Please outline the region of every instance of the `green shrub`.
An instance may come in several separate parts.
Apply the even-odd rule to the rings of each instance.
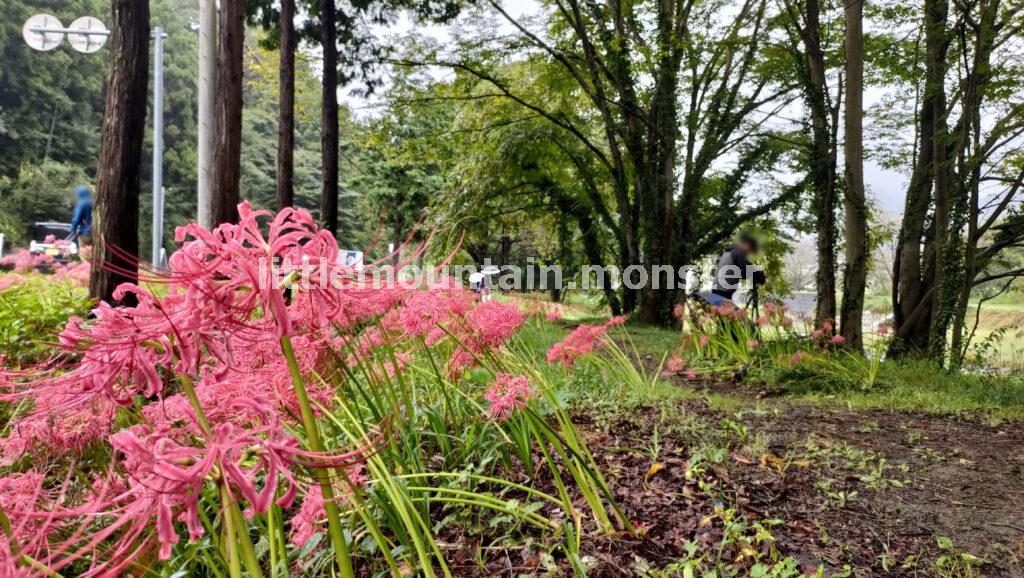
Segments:
[[[84,315],[91,306],[87,291],[68,280],[59,280],[34,274],[24,275],[25,281],[0,293],[0,357],[6,358],[8,365],[12,362],[24,364],[45,360],[52,351],[52,344],[69,317],[76,315]]]

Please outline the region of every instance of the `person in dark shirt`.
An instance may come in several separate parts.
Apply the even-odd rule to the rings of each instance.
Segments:
[[[711,295],[717,298],[718,304],[725,300],[731,301],[741,282],[750,276],[754,285],[762,285],[765,281],[764,272],[759,269],[753,270],[752,259],[758,252],[758,243],[755,237],[747,233],[740,235],[739,240],[721,255],[716,266],[712,287]]]

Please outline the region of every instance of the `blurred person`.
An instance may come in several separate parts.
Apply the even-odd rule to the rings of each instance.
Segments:
[[[92,218],[93,200],[91,191],[88,186],[82,185],[75,189],[76,204],[72,218],[69,238],[77,243],[80,250],[82,246],[92,245]]]
[[[763,285],[766,281],[765,273],[758,268],[751,270],[754,266],[752,260],[758,254],[759,248],[757,239],[749,233],[741,233],[736,243],[731,246],[720,256],[716,265],[711,292],[701,296],[712,305],[718,306],[726,302],[731,302],[741,282],[750,274],[754,288]]]

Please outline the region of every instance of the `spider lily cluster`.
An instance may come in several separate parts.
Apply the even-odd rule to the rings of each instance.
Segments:
[[[0,527],[0,576],[49,575],[103,576],[161,574],[163,568],[223,576],[283,576],[296,569],[315,574],[354,576],[360,563],[392,574],[451,575],[430,523],[438,510],[459,504],[509,514],[548,533],[577,568],[583,514],[571,495],[580,493],[600,531],[632,530],[545,376],[507,346],[528,318],[516,305],[493,301],[479,304],[476,295],[449,281],[422,287],[383,288],[367,282],[363,270],[340,265],[337,241],[315,225],[309,212],[287,209],[275,215],[239,205],[240,222],[207,230],[192,224],[178,229],[168,271],[146,275],[139,285],[121,285],[116,298],[132,296],[136,306],[99,305],[88,319],[72,318],[61,333],[53,357],[38,367],[0,370],[0,397],[13,415],[0,434]],[[457,474],[444,468],[483,458],[482,452],[497,452],[508,472],[523,464],[532,477],[514,482],[497,469]],[[531,488],[538,463],[555,479],[558,497]],[[300,267],[334,281],[326,286],[299,286],[289,282]],[[493,492],[513,493],[542,504],[531,508],[512,507]],[[565,364],[590,350],[585,347],[556,357]],[[479,446],[453,447],[452,439],[483,440]],[[283,278],[260,265],[272,261]]]
[[[881,325],[871,340],[867,355],[845,348],[845,339],[837,334],[834,320],[828,319],[815,326],[806,317],[795,316],[787,306],[770,303],[765,304],[763,315],[753,318],[747,310],[728,302],[719,306],[690,311],[680,308],[675,311],[683,326],[682,342],[677,354],[667,360],[662,376],[684,375],[689,379],[697,379],[700,373],[708,374],[742,372],[749,368],[765,370],[802,370],[818,373],[831,381],[854,384],[864,388],[873,387],[877,382],[880,365],[888,338],[888,329]]]

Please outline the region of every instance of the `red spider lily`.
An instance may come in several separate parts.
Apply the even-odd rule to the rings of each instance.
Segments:
[[[491,301],[477,305],[464,316],[470,333],[465,342],[468,346],[476,348],[478,354],[485,348],[496,349],[500,347],[513,336],[516,331],[525,323],[526,316],[515,304],[508,304],[496,301]]]
[[[46,545],[45,554],[36,559],[56,571],[78,559],[89,558],[93,566],[83,576],[117,576],[155,543],[159,545],[158,558],[167,559],[179,538],[174,524],[185,523],[191,541],[199,539],[205,531],[199,520],[199,498],[206,483],[223,485],[231,499],[247,502],[246,515],[266,512],[273,503],[287,508],[294,500],[298,487],[296,470],[311,467],[349,469],[366,461],[389,441],[390,427],[383,427],[362,446],[345,453],[325,454],[301,450],[297,439],[284,431],[272,406],[260,400],[236,400],[232,406],[237,414],[248,416],[244,427],[231,422],[217,423],[205,441],[180,430],[153,430],[145,426],[135,426],[109,437],[111,445],[120,457],[93,497],[74,507],[60,506],[60,499],[37,509],[34,502],[13,504],[4,509],[25,528],[55,527],[38,535],[61,535]],[[110,522],[95,530],[97,520]]]
[[[535,391],[530,385],[526,376],[503,373],[497,373],[495,382],[483,396],[490,404],[487,410],[487,414],[490,418],[500,421],[508,420],[515,411],[526,406],[528,399],[534,395]]]
[[[20,528],[35,531],[39,561],[56,571],[78,560],[88,560],[87,576],[120,575],[140,556],[155,547],[165,560],[179,539],[175,526],[184,523],[193,541],[205,531],[198,518],[199,497],[204,488],[217,484],[229,497],[228,503],[244,502],[248,513],[264,512],[276,501],[285,507],[293,500],[301,474],[312,468],[348,469],[363,462],[391,441],[391,423],[382,424],[355,449],[343,453],[304,451],[279,422],[300,412],[288,365],[277,338],[288,336],[302,374],[313,373],[337,348],[350,347],[361,361],[407,337],[428,335],[444,323],[467,344],[453,359],[460,368],[475,364],[473,354],[500,347],[524,321],[520,311],[501,304],[477,307],[474,295],[448,282],[420,291],[382,289],[368,284],[359,272],[337,264],[337,241],[317,228],[308,212],[285,210],[275,216],[241,205],[239,222],[209,231],[193,225],[177,230],[182,248],[172,255],[168,272],[144,272],[143,282],[166,284],[166,292],[152,292],[139,285],[123,284],[115,294],[117,300],[131,292],[138,304],[129,308],[99,304],[90,320],[71,319],[60,336],[59,353],[46,364],[29,371],[0,370],[0,401],[31,402],[10,425],[10,435],[0,441],[5,462],[42,448],[68,454],[105,439],[114,450],[113,466],[89,496],[46,496],[45,502],[21,500],[8,512]],[[306,389],[312,401],[328,405],[336,393],[321,380],[312,380]],[[329,276],[330,284],[291,287],[291,303],[285,301],[285,289],[307,269],[311,275]],[[120,408],[139,404],[138,409],[121,411],[144,423],[110,435],[114,418]],[[389,373],[403,372],[409,354],[397,351],[380,365]],[[165,395],[165,382],[180,376],[187,394]],[[14,556],[19,553],[0,548],[0,576]],[[212,427],[200,427],[194,401]],[[111,252],[123,263],[137,262],[114,248]],[[80,487],[65,480],[59,491]],[[365,324],[381,316],[381,327]]]
[[[414,291],[405,299],[403,308],[400,310],[397,321],[407,335],[425,337],[440,326],[448,322],[455,317],[466,314],[472,308],[472,294],[467,291]]]
[[[581,324],[561,342],[555,344],[547,353],[547,363],[559,363],[568,368],[572,367],[577,359],[591,352],[599,344],[598,339],[607,333],[608,326],[604,325],[593,326],[586,324]]]
[[[610,319],[602,325],[594,326],[586,324],[581,324],[561,342],[555,344],[547,353],[547,363],[560,363],[567,368],[571,368],[577,359],[589,353],[603,344],[601,340],[611,327],[622,325],[628,321],[628,316],[618,316]]]
[[[44,449],[56,454],[77,453],[108,435],[116,406],[104,397],[85,394],[78,397],[79,403],[70,406],[68,394],[61,392],[52,391],[41,393],[35,397],[32,411],[11,421],[8,435],[0,439],[0,465],[10,465],[19,458]]]
[[[668,359],[665,365],[665,373],[672,375],[680,373],[686,369],[686,361],[678,355],[675,355]]]
[[[297,546],[303,546],[323,525],[326,515],[322,493],[318,491],[311,491],[304,494],[301,507],[291,518],[291,542]],[[363,473],[363,465],[359,464],[348,468],[341,485],[341,498],[348,500],[356,487],[362,486],[369,480]]]

